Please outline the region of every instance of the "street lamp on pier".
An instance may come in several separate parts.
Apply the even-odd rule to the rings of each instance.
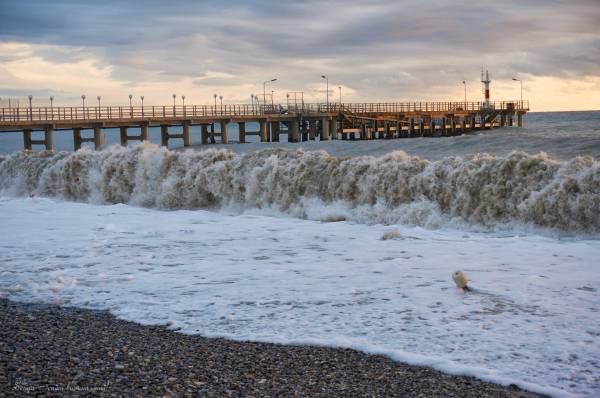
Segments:
[[[266,106],[266,84],[271,82],[275,82],[277,79],[278,78],[274,78],[270,80],[268,80],[263,82],[263,105]]]
[[[329,109],[329,97],[328,82],[328,78],[324,75],[321,76],[321,77],[326,80],[326,100],[327,112]]]
[[[28,96],[29,102],[29,119],[32,120],[32,100],[33,96],[31,95]]]
[[[144,96],[142,96],[144,95],[140,96],[142,108],[142,117],[144,117]]]
[[[338,86],[339,92],[339,101],[340,107],[341,109],[342,101],[342,86]]]
[[[82,102],[82,107],[85,108],[85,102],[86,96],[84,93],[82,96],[81,94]]]
[[[466,80],[463,80],[462,82],[464,86],[464,99],[465,109],[463,110],[467,110],[467,87]]]
[[[523,105],[523,83],[522,79],[512,78],[513,81],[517,81],[520,82],[520,102],[521,102],[520,106],[522,109]]]

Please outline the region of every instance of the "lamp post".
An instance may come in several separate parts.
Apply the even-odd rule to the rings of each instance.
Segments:
[[[181,96],[182,100],[182,104],[185,108],[185,97],[186,99],[185,95],[183,95]]]
[[[288,93],[286,93],[286,102],[288,110],[289,112],[290,103],[289,105],[289,100],[290,94]]]
[[[342,86],[338,86],[339,92],[339,99],[340,107],[341,109],[342,101]]]
[[[176,114],[176,94],[174,94],[176,93],[172,94],[173,102],[173,116],[177,115]]]
[[[29,102],[29,119],[32,120],[32,100],[33,96],[31,95],[28,96]]]
[[[98,105],[99,109],[101,105],[101,96],[97,96]]]
[[[142,108],[142,117],[144,117],[144,96],[142,96],[144,95],[140,96]]]
[[[85,108],[85,101],[86,97],[84,93],[82,96],[81,94],[82,102],[82,107]]]
[[[222,95],[219,96],[220,104],[221,108],[223,105],[223,101],[222,103],[223,99],[223,97]]]
[[[50,104],[51,112],[51,116],[52,120],[54,118],[53,113],[53,103],[54,97],[52,96],[50,96]]]
[[[130,94],[128,96],[130,105],[130,109],[132,106],[132,94]]]
[[[266,84],[272,82],[276,81],[277,79],[278,78],[274,78],[270,80],[268,80],[263,82],[263,105],[266,106]]]
[[[463,80],[462,82],[464,86],[464,98],[465,110],[467,110],[467,87],[466,80]]]
[[[272,109],[274,109],[274,90],[272,90],[271,93],[271,99],[272,105]]]
[[[326,80],[326,100],[327,112],[329,109],[329,97],[328,82],[328,78],[324,75],[321,76],[321,77]]]
[[[101,96],[97,96],[98,106],[97,113],[96,111],[97,115],[97,118],[100,118],[100,114],[101,100]]]
[[[512,79],[513,81],[517,81],[520,82],[520,102],[521,102],[520,106],[522,109],[523,105],[523,81],[521,79],[513,78]]]

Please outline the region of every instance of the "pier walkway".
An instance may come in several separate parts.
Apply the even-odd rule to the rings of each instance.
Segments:
[[[510,126],[522,127],[524,114],[529,110],[529,101],[503,101],[499,102],[418,102],[390,103],[359,103],[238,105],[119,106],[53,107],[20,107],[0,108],[0,132],[22,132],[25,149],[32,150],[33,145],[43,145],[46,150],[54,150],[54,132],[63,130],[72,131],[75,151],[85,142],[92,142],[97,150],[102,147],[102,129],[119,128],[120,140],[122,146],[133,140],[149,140],[148,128],[161,127],[161,144],[167,147],[170,139],[183,139],[184,146],[191,146],[190,126],[201,126],[201,144],[222,143],[229,143],[228,123],[237,123],[239,130],[239,142],[244,143],[248,135],[258,135],[262,142],[278,142],[281,135],[286,135],[289,142],[336,139],[349,140],[359,139],[363,140],[456,135],[479,129]],[[258,123],[258,131],[246,131],[246,124],[250,122]],[[182,134],[171,134],[168,129],[173,126],[181,126]],[[33,131],[43,131],[43,140],[32,139]],[[131,135],[127,132],[130,128],[139,129],[139,135]],[[82,135],[85,130],[92,132],[87,138]]]

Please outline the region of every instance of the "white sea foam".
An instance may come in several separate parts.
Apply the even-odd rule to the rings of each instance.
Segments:
[[[198,210],[160,211],[120,204],[104,206],[37,198],[0,198],[0,294],[15,300],[53,303],[107,309],[122,318],[146,324],[164,324],[185,333],[287,343],[308,343],[350,347],[388,355],[395,359],[430,366],[455,374],[468,374],[505,384],[512,383],[557,396],[597,396],[600,391],[600,267],[600,241],[581,238],[560,239],[529,234],[463,232],[446,228],[435,230],[397,224],[391,226],[305,220],[292,217],[268,217],[257,212],[236,214]],[[461,293],[450,276],[458,268],[468,273],[473,292]],[[390,229],[399,231],[395,239],[381,239]],[[326,219],[341,211],[315,215]]]
[[[42,154],[20,153],[4,157],[0,162],[0,188],[4,194],[51,196],[95,203],[121,203],[165,209],[191,209],[224,207],[244,209],[269,209],[308,219],[352,220],[363,223],[397,223],[435,227],[458,221],[491,227],[512,223],[525,224],[565,231],[591,233],[600,232],[600,163],[591,157],[578,157],[566,162],[557,161],[544,154],[532,155],[516,151],[503,158],[483,154],[470,159],[449,157],[432,162],[397,151],[380,157],[365,156],[340,159],[321,151],[274,149],[239,155],[225,149],[217,150],[174,152],[148,143],[128,149],[114,147],[106,151],[81,150],[75,153]]]

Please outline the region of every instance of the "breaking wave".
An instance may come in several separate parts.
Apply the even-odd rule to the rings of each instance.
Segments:
[[[435,227],[452,218],[488,227],[508,223],[527,224],[566,231],[593,233],[600,232],[600,162],[590,157],[577,157],[565,162],[553,159],[544,153],[533,155],[515,151],[503,158],[484,154],[468,159],[453,157],[430,161],[401,152],[393,152],[381,157],[364,156],[347,158],[335,157],[323,151],[268,149],[241,155],[226,149],[176,152],[148,143],[131,148],[113,147],[104,151],[81,150],[74,153],[18,153],[0,158],[0,191],[6,195],[37,195],[97,203],[122,203],[164,209],[187,209],[232,207],[244,210],[254,208],[275,210],[295,216],[333,221],[346,219],[367,223],[405,223]]]

